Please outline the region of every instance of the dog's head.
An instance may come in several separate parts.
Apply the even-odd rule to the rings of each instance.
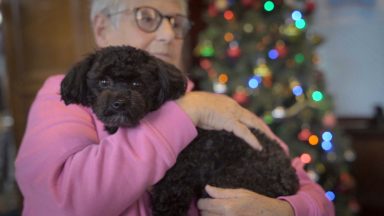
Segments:
[[[61,84],[61,96],[66,105],[73,103],[91,107],[99,119],[105,124],[107,128],[116,128],[122,126],[129,127],[137,125],[140,119],[144,117],[148,112],[158,109],[162,104],[168,100],[175,99],[181,96],[186,92],[187,81],[186,75],[172,65],[165,62],[150,55],[146,52],[129,46],[115,46],[101,49],[89,55],[85,59],[74,66],[65,77]]]

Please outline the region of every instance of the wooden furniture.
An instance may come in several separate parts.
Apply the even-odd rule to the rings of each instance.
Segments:
[[[356,153],[356,159],[352,164],[351,174],[356,178],[357,193],[356,195],[361,208],[359,216],[365,216],[384,215],[384,201],[383,197],[384,191],[384,127],[373,127],[370,119],[356,118],[354,119],[345,119],[340,121],[341,125],[344,127],[345,131],[350,137],[352,142],[352,146]]]
[[[2,0],[1,9],[3,13],[4,21],[4,33],[6,61],[9,80],[9,103],[15,122],[14,126],[16,145],[20,144],[25,128],[28,111],[31,104],[37,91],[48,76],[59,73],[65,73],[71,65],[96,48],[93,37],[90,25],[88,0],[41,0],[37,1],[23,0]],[[186,71],[191,67],[192,58],[191,51],[197,41],[197,36],[199,31],[203,26],[201,15],[201,11],[204,6],[202,0],[195,0],[190,6],[190,16],[195,24],[190,32],[189,36],[185,40],[185,44],[183,56]]]
[[[64,73],[75,61],[80,59],[83,55],[93,49],[93,40],[89,22],[87,0],[41,0],[37,1],[21,0],[2,0],[1,7],[4,19],[3,28],[4,35],[6,60],[9,88],[8,96],[11,111],[15,121],[14,128],[16,144],[19,145],[25,128],[27,113],[37,91],[41,86],[44,80],[51,74]]]

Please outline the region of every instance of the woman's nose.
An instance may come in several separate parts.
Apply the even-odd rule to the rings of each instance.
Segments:
[[[168,42],[174,39],[175,37],[175,33],[173,29],[172,25],[169,19],[164,18],[161,23],[159,27],[156,32],[157,39]]]

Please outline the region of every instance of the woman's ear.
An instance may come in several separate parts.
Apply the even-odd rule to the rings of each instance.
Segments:
[[[111,25],[110,19],[105,15],[101,13],[98,13],[92,21],[93,34],[94,34],[95,41],[98,47],[105,47],[109,45],[108,35],[108,31],[110,31]]]

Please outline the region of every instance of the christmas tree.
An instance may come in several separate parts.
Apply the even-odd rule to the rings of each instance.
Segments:
[[[318,66],[319,58],[315,51],[316,47],[323,42],[323,37],[313,32],[310,27],[311,17],[315,9],[315,3],[310,0],[210,0],[205,2],[208,10],[202,15],[207,28],[200,32],[197,46],[193,51],[198,60],[198,67],[192,70],[192,76],[197,79],[198,88],[231,96],[239,103],[263,118],[276,134],[289,145],[292,157],[299,157],[306,164],[305,168],[309,176],[324,188],[327,198],[334,202],[336,209],[336,215],[355,215],[358,211],[358,204],[354,196],[354,181],[349,172],[349,165],[354,159],[355,155],[348,141],[338,127],[333,110],[332,97],[327,93],[324,76]]]

